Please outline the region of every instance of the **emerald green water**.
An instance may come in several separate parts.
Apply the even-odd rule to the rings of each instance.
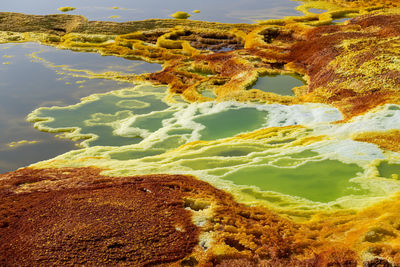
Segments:
[[[132,98],[128,96],[121,97],[113,94],[99,96],[98,100],[84,103],[73,108],[68,107],[52,109],[53,108],[45,108],[40,110],[40,117],[49,117],[55,119],[50,122],[43,123],[44,126],[54,129],[80,128],[80,134],[85,135],[96,135],[98,139],[91,141],[91,145],[118,146],[133,144],[138,143],[143,139],[139,136],[127,137],[120,136],[113,134],[114,129],[110,123],[130,117],[133,114],[147,114],[153,111],[159,111],[169,107],[164,103],[155,97],[143,96],[137,96],[133,95]],[[161,122],[164,116],[169,114],[150,114],[148,120],[144,118],[138,118],[134,127],[141,126],[151,131],[161,127]],[[140,100],[148,105],[134,105],[130,108],[120,105],[121,101],[127,101],[131,99]]]
[[[266,76],[258,78],[257,82],[256,83],[253,87],[253,88],[263,90],[261,91],[275,93],[281,95],[294,95],[292,88],[304,85],[305,83],[298,77],[293,76],[289,75],[279,75],[275,76]]]
[[[203,140],[212,140],[224,138],[236,135],[243,132],[249,132],[257,129],[262,127],[262,125],[266,122],[266,118],[268,113],[264,111],[259,111],[254,108],[243,108],[239,109],[233,109],[224,111],[214,114],[203,116],[194,120],[196,122],[203,124],[206,128],[200,131],[202,141]]]
[[[162,113],[155,113],[144,117],[140,117],[136,119],[134,123],[131,125],[134,127],[145,129],[151,131],[155,131],[160,128],[162,127],[162,121],[165,119],[170,117],[174,112],[164,112]]]
[[[309,162],[296,168],[281,168],[270,166],[265,166],[249,167],[243,168],[224,177],[224,179],[230,180],[239,185],[254,185],[265,191],[273,191],[289,195],[302,197],[313,201],[322,202],[328,202],[333,201],[340,197],[352,194],[358,194],[367,193],[355,183],[348,181],[357,175],[362,169],[354,164],[345,164],[339,161],[333,160],[323,160],[325,161]]]
[[[400,164],[389,164],[388,162],[384,161],[378,166],[378,170],[381,177],[392,178],[392,174],[395,174],[400,175]]]

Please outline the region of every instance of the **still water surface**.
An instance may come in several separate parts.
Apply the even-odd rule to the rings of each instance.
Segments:
[[[249,0],[245,1],[241,0],[222,0],[218,1],[208,0],[199,1],[187,0],[171,0],[167,1],[153,0],[141,1],[143,0],[117,0],[113,1],[103,0],[73,0],[65,1],[43,0],[31,1],[33,0],[16,0],[14,1],[4,1],[1,5],[2,11],[17,12],[32,14],[56,14],[63,13],[57,10],[59,7],[68,6],[77,8],[67,14],[85,15],[89,20],[101,20],[124,21],[142,20],[153,18],[171,18],[170,15],[178,11],[184,11],[191,14],[191,19],[196,20],[213,21],[225,23],[251,23],[255,20],[276,19],[285,16],[302,15],[295,8],[301,3],[289,0]],[[200,13],[192,13],[193,10],[200,10]],[[110,18],[110,16],[120,16],[116,18]],[[119,7],[115,10],[113,7]]]
[[[0,125],[1,129],[0,142],[0,174],[38,161],[48,159],[75,148],[75,144],[71,141],[55,138],[53,134],[44,133],[36,130],[24,119],[33,110],[42,106],[63,106],[78,103],[80,98],[96,93],[107,92],[132,85],[104,79],[87,79],[70,75],[62,68],[55,68],[54,65],[66,65],[70,68],[89,70],[93,72],[116,71],[127,73],[135,73],[154,72],[161,69],[161,65],[151,64],[112,57],[104,57],[97,54],[87,53],[79,53],[47,47],[36,44],[27,43],[19,45],[9,44],[0,45]],[[285,16],[302,15],[294,9],[301,3],[288,0],[278,1],[272,0],[234,1],[187,1],[179,0],[165,1],[153,0],[143,1],[117,0],[113,1],[97,0],[94,5],[92,0],[76,0],[64,1],[42,0],[33,1],[29,0],[3,1],[1,11],[10,12],[18,12],[30,14],[62,14],[57,9],[64,6],[71,6],[77,8],[67,14],[85,15],[89,20],[100,20],[123,21],[142,20],[152,18],[170,18],[169,15],[177,11],[186,11],[192,15],[191,19],[229,23],[251,23],[258,20],[281,18]],[[31,143],[20,144],[10,147],[10,143],[23,140],[35,141]],[[35,59],[30,55],[35,52],[40,52],[38,56],[44,58],[45,62]],[[197,15],[192,10],[201,10]]]
[[[91,71],[98,73],[111,70],[116,70],[127,73],[140,73],[157,71],[161,69],[161,65],[129,60],[113,57],[104,57],[98,54],[90,53],[80,53],[43,46],[34,43],[18,44],[6,44],[0,45],[0,127],[1,131],[0,140],[0,174],[42,160],[48,159],[75,148],[75,144],[71,141],[55,138],[53,134],[44,133],[34,129],[31,123],[26,122],[25,117],[33,110],[42,106],[63,106],[78,103],[80,98],[96,93],[106,92],[130,86],[130,83],[123,83],[105,79],[88,79],[80,77],[74,77],[60,67],[51,67],[47,64],[58,65],[62,64],[71,68]],[[36,142],[20,144],[10,147],[11,142],[18,142],[24,140]],[[32,54],[36,52],[37,56],[46,60],[45,62],[33,58]]]

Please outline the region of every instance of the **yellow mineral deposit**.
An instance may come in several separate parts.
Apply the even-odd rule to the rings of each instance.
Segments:
[[[68,7],[61,7],[57,9],[62,12],[67,12],[72,11],[76,9],[75,7],[71,7],[67,6]]]
[[[0,176],[0,207],[14,215],[0,217],[0,230],[6,229],[2,256],[27,262],[32,241],[44,264],[57,257],[76,263],[86,262],[95,265],[128,263],[134,265],[169,263],[184,266],[390,266],[400,266],[400,149],[400,127],[396,124],[400,119],[400,53],[400,10],[398,1],[377,0],[331,1],[304,1],[299,8],[305,15],[261,22],[257,24],[225,24],[185,20],[190,15],[180,11],[171,16],[183,20],[151,20],[127,24],[114,22],[91,22],[81,17],[71,15],[67,33],[54,33],[54,26],[45,28],[43,17],[7,13],[3,15],[11,24],[0,33],[0,42],[37,42],[61,48],[163,64],[162,71],[138,75],[84,73],[87,78],[103,78],[134,82],[131,87],[86,97],[75,105],[60,107],[40,107],[26,117],[38,130],[56,133],[80,143],[81,148],[17,171]],[[301,77],[302,82],[285,92],[267,90],[269,79]],[[12,21],[28,19],[43,26],[35,32],[26,31]],[[32,236],[40,231],[48,231],[38,237],[15,240],[13,236]],[[103,233],[115,237],[112,242],[104,239]],[[78,244],[91,252],[83,256]],[[140,218],[141,224],[132,224],[132,218]],[[58,216],[42,216],[47,210]],[[61,68],[42,60],[48,67]],[[65,25],[65,21],[59,21],[58,29]],[[137,256],[123,251],[138,251]],[[337,25],[338,19],[350,19]],[[111,249],[116,257],[108,258]],[[21,256],[15,257],[15,246]],[[41,225],[54,225],[47,229]]]
[[[180,11],[177,12],[171,15],[170,16],[176,19],[186,19],[190,17],[191,15],[186,12]]]
[[[17,147],[24,145],[31,144],[35,144],[39,142],[35,140],[27,141],[29,140],[21,140],[19,141],[14,141],[8,144],[8,146],[12,148]]]

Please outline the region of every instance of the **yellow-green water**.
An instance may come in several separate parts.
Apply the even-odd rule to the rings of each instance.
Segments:
[[[363,171],[360,167],[354,164],[345,164],[339,161],[333,160],[325,160],[321,161],[312,161],[302,165],[292,168],[288,162],[277,163],[278,166],[265,165],[254,167],[244,167],[223,177],[239,185],[254,185],[264,191],[274,191],[293,196],[301,197],[318,202],[325,202],[334,201],[340,197],[353,194],[361,194],[367,192],[360,188],[359,184],[350,182],[350,179],[356,177],[358,172]],[[293,163],[301,164],[301,160]]]

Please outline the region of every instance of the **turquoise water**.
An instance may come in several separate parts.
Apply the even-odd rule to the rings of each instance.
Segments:
[[[281,95],[294,95],[292,88],[304,85],[305,84],[303,80],[302,81],[300,77],[288,75],[278,75],[274,76],[266,76],[258,78],[258,79],[256,83],[253,87],[254,88],[262,90],[262,91],[275,93]]]
[[[143,114],[147,114],[151,112],[164,110],[168,107],[165,103],[149,96],[119,96],[111,94],[101,96],[97,100],[88,102],[84,104],[76,106],[72,108],[49,108],[41,109],[40,114],[41,117],[46,117],[57,118],[44,124],[45,126],[54,129],[62,128],[63,129],[71,129],[80,128],[80,135],[87,135],[87,138],[94,138],[91,142],[92,146],[100,145],[105,146],[121,146],[139,143],[143,138],[138,135],[129,137],[117,135],[113,133],[114,129],[111,124],[115,121],[119,121],[128,118],[134,114],[138,115]],[[145,116],[145,120],[139,118],[130,126],[137,127],[153,131],[161,127],[161,121],[171,114],[167,113],[162,116],[157,114]],[[131,100],[142,101],[148,105],[133,105],[130,107],[126,105],[120,105],[121,101],[129,101]]]

